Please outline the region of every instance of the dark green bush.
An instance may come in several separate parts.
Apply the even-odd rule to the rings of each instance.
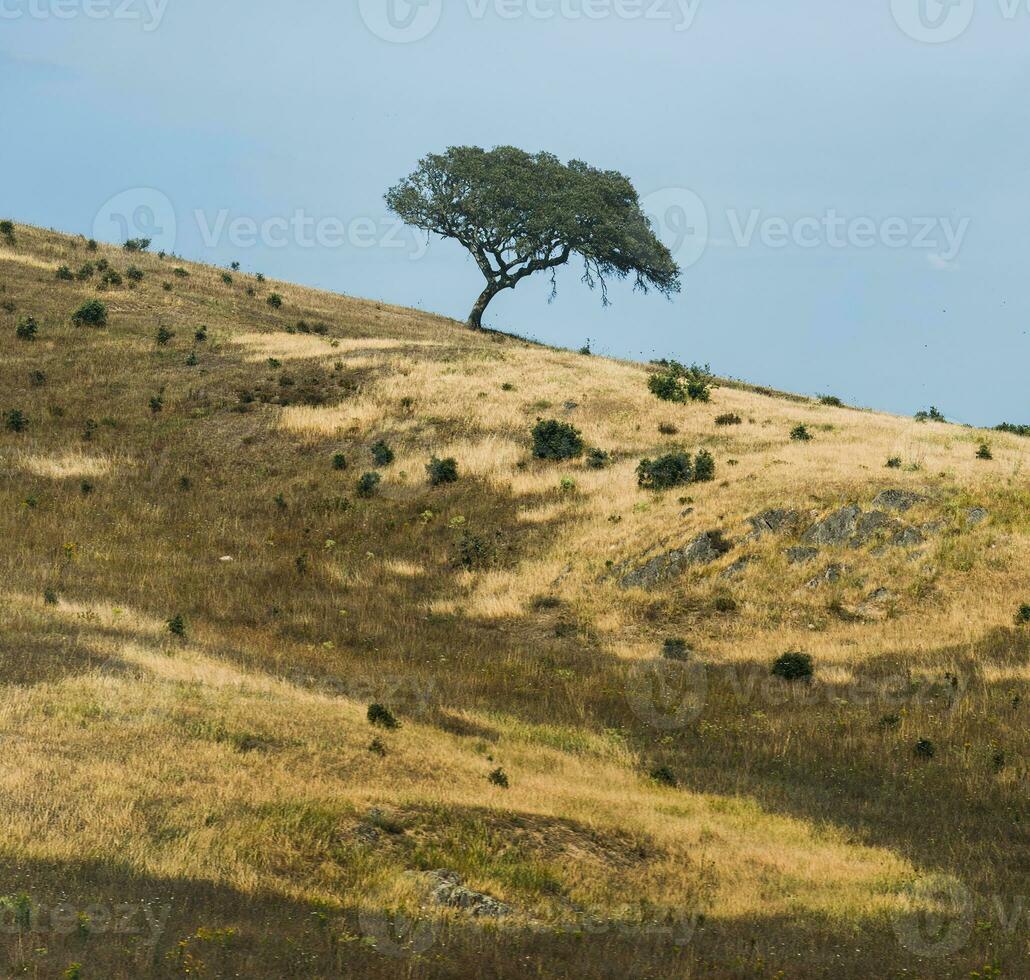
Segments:
[[[200,343],[204,342],[208,339],[207,326],[201,326],[196,329],[194,336],[196,341]]]
[[[490,542],[474,533],[464,529],[457,543],[455,564],[468,571],[480,569],[490,566],[494,561],[496,554],[496,550]]]
[[[391,711],[383,705],[378,703],[374,703],[368,707],[367,714],[367,719],[370,724],[374,726],[390,730],[394,730],[400,727],[399,723]]]
[[[981,443],[976,454],[977,459],[989,461],[993,459],[993,454],[990,446],[986,443]]]
[[[677,787],[677,779],[672,769],[666,765],[660,765],[652,770],[650,774],[652,780],[660,785],[668,787]]]
[[[591,469],[605,469],[610,465],[611,457],[609,453],[597,448],[593,448],[588,451],[586,457],[586,466]]]
[[[85,281],[91,278],[95,272],[95,268],[92,263],[86,262],[80,269],[77,274],[77,278],[81,281]]]
[[[886,468],[897,469],[902,468],[902,458],[897,456],[889,458],[886,464]]]
[[[685,640],[681,638],[665,638],[663,645],[663,657],[670,660],[681,661],[687,660],[689,656],[689,649]]]
[[[173,268],[173,275],[178,278],[188,278],[190,274],[185,268],[179,267]]]
[[[239,261],[234,261],[229,265],[233,272],[237,272],[241,269],[241,265]]]
[[[1017,612],[1016,621],[1017,625],[1025,625],[1030,624],[1030,604],[1023,604]]]
[[[679,434],[679,430],[677,426],[668,422],[661,422],[658,428],[661,434],[670,436]]]
[[[716,426],[729,426],[742,424],[742,420],[739,415],[732,413],[728,413],[716,417],[715,422]]]
[[[128,280],[133,283],[140,283],[144,278],[144,274],[142,270],[135,266],[130,266],[127,270],[125,275]]]
[[[366,472],[359,478],[356,491],[359,497],[366,498],[371,498],[377,493],[382,480],[381,475],[375,472]]]
[[[701,450],[697,455],[694,462],[694,480],[697,482],[708,482],[715,479],[716,466],[714,458],[708,450]]]
[[[774,663],[772,670],[772,675],[788,681],[807,680],[814,675],[814,666],[812,656],[799,652],[789,652],[780,656]]]
[[[662,490],[692,482],[694,473],[690,455],[682,451],[664,455],[654,460],[646,459],[642,460],[637,469],[638,484],[641,488],[653,490]]]
[[[946,422],[945,416],[935,406],[931,406],[929,410],[917,412],[915,416],[915,420],[921,422],[929,421]]]
[[[93,239],[88,239],[86,246],[87,251],[93,252],[97,251],[98,247],[97,241]]]
[[[103,289],[110,287],[120,287],[123,283],[122,276],[115,270],[108,267],[103,272],[99,281],[99,287]]]
[[[20,409],[10,409],[4,417],[6,429],[15,433],[22,433],[28,428],[30,421],[24,412]]]
[[[791,430],[790,436],[793,441],[806,442],[812,440],[812,436],[805,424],[800,424]]]
[[[454,483],[459,479],[456,460],[452,458],[440,459],[434,456],[426,466],[430,485],[435,487],[440,485]]]
[[[532,430],[534,458],[550,460],[565,460],[580,457],[584,451],[584,443],[580,431],[568,423],[555,420],[544,420],[540,419]]]
[[[268,296],[266,301],[269,306],[274,309],[278,309],[282,307],[283,303],[283,297],[277,293],[273,293]]]
[[[701,366],[694,364],[688,367],[674,360],[664,360],[656,363],[663,368],[649,377],[648,388],[658,399],[681,404],[690,401],[709,402],[714,378],[708,365]]]
[[[258,272],[255,277],[258,283],[264,283],[266,280],[265,274]]]
[[[832,407],[844,407],[844,403],[839,397],[830,395],[821,396],[819,400],[821,405]]]
[[[73,281],[75,277],[71,270],[67,266],[63,265],[56,269],[55,278],[60,281]]]
[[[221,281],[226,285],[231,286],[233,283],[233,276],[227,272],[221,273]]]
[[[348,466],[346,456],[342,453],[335,453],[332,459],[333,468],[338,471],[344,471]]]
[[[1025,437],[1030,436],[1030,425],[1020,424],[1002,423],[994,428],[998,431]]]
[[[185,638],[187,634],[186,624],[184,619],[181,614],[177,614],[167,621],[166,625],[169,633],[174,636],[180,638]]]
[[[378,466],[388,466],[394,462],[395,454],[391,447],[387,444],[385,440],[379,440],[371,446],[370,452],[374,463]]]
[[[492,785],[505,789],[509,788],[509,779],[503,768],[499,767],[490,772],[487,778]]]
[[[0,233],[9,244],[13,244],[15,236],[15,227],[12,221],[6,219],[1,221],[0,222]]]
[[[151,240],[144,238],[128,239],[124,244],[123,249],[127,252],[133,253],[138,252],[144,252],[148,250],[151,244]]]
[[[170,340],[174,338],[175,333],[163,325],[158,328],[155,337],[156,341],[159,346],[164,346],[168,344]]]
[[[936,753],[936,748],[933,742],[928,739],[922,738],[917,741],[914,747],[914,752],[917,757],[924,759],[932,759]]]
[[[163,397],[160,395],[154,395],[149,400],[149,406],[152,414],[157,414],[163,411]]]
[[[16,327],[16,337],[21,340],[27,341],[31,341],[35,340],[38,334],[38,325],[34,317],[30,316],[24,316],[19,321]]]

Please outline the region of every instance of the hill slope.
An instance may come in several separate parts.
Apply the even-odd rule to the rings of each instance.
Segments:
[[[1027,747],[1030,628],[1014,621],[1030,593],[1030,489],[1026,438],[841,408],[724,383],[708,403],[668,404],[650,395],[647,366],[559,351],[414,312],[108,247],[22,226],[0,248],[0,544],[2,866],[5,970],[53,977],[79,962],[82,976],[446,976],[963,977],[993,962],[1005,977],[1026,975],[1027,923],[1012,911],[1029,874]],[[713,453],[716,479],[655,494],[637,487],[639,459],[679,449]],[[538,417],[570,422],[611,457],[606,467],[533,459],[530,432]],[[772,678],[772,661],[791,650],[814,658],[811,683]],[[430,487],[425,468],[432,457],[456,459],[459,482]],[[71,313],[95,298],[108,307],[105,327],[74,325]],[[923,932],[915,911],[952,911],[942,938]],[[381,704],[400,726],[369,724],[368,705]],[[358,479],[373,470],[383,478],[374,496],[359,495]],[[396,458],[377,467],[372,452],[382,440]],[[35,340],[16,336],[27,315],[37,322]],[[100,262],[123,278],[102,288]],[[812,441],[789,438],[804,423]],[[994,459],[975,456],[986,438]]]

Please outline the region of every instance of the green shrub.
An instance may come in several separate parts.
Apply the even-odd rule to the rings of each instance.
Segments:
[[[94,239],[88,239],[86,246],[87,251],[93,252],[97,251],[98,247],[98,242]]]
[[[375,472],[366,472],[358,480],[356,491],[359,497],[368,498],[375,496],[382,481],[381,475]]]
[[[660,434],[672,436],[678,434],[679,430],[677,426],[668,422],[661,422],[658,427]]]
[[[29,378],[30,384],[34,387],[41,387],[45,385],[47,378],[45,373],[39,370],[35,370],[30,373]]]
[[[933,742],[927,738],[922,738],[915,743],[914,752],[917,757],[924,759],[932,759],[936,753],[936,748]]]
[[[58,605],[58,593],[54,588],[50,587],[44,589],[43,597],[45,605]]]
[[[694,462],[694,480],[697,482],[708,482],[714,480],[715,476],[716,468],[714,457],[706,450],[701,450],[697,455]]]
[[[283,304],[283,299],[281,295],[274,292],[268,296],[266,301],[269,306],[274,309],[280,309]]]
[[[580,431],[568,423],[555,420],[544,420],[540,419],[532,430],[533,444],[533,454],[535,458],[549,460],[565,460],[580,457],[584,451],[584,443]]]
[[[164,346],[168,344],[170,340],[174,338],[175,333],[163,325],[158,328],[155,337],[156,341],[159,346]]]
[[[677,779],[672,769],[666,765],[660,765],[652,770],[650,774],[651,779],[660,785],[673,788],[677,786]]]
[[[259,284],[265,282],[266,278],[264,274],[259,272],[255,275],[256,280]]]
[[[649,377],[648,388],[658,399],[681,404],[690,401],[709,402],[714,378],[708,365],[702,366],[695,364],[687,367],[675,360],[656,362],[663,368]]]
[[[103,272],[99,281],[99,287],[103,289],[110,287],[120,287],[123,283],[122,276],[115,270],[108,267]]]
[[[226,285],[231,286],[233,283],[233,276],[226,272],[221,273],[221,281]]]
[[[234,261],[229,265],[233,272],[237,272],[241,269],[241,265],[239,261]]]
[[[495,549],[490,542],[465,529],[457,543],[455,564],[468,571],[480,569],[487,567],[493,563],[496,553]]]
[[[185,639],[187,635],[187,630],[185,620],[181,614],[177,614],[167,621],[166,626],[168,631],[171,635],[181,639]]]
[[[388,466],[394,462],[395,458],[395,453],[385,440],[379,440],[371,446],[370,452],[372,459],[377,466]]]
[[[945,416],[935,406],[931,406],[929,410],[917,412],[915,416],[915,420],[921,422],[931,421],[942,422],[946,421]]]
[[[9,244],[13,244],[15,239],[15,227],[12,221],[6,219],[1,221],[0,222],[0,233]]]
[[[788,681],[806,680],[810,679],[814,673],[813,659],[810,655],[799,652],[789,652],[780,656],[774,663],[772,670],[772,675]]]
[[[587,451],[586,462],[586,466],[591,469],[605,469],[610,465],[611,457],[609,453],[598,448],[594,448]]]
[[[981,443],[976,454],[977,459],[988,461],[993,459],[993,454],[990,446],[986,443]]]
[[[22,433],[27,429],[30,423],[29,419],[21,409],[10,409],[4,417],[6,430],[16,433]]]
[[[1030,624],[1030,604],[1023,604],[1017,612],[1016,621],[1017,625],[1025,625]]]
[[[680,661],[684,661],[688,659],[689,655],[689,649],[685,640],[681,638],[665,638],[663,645],[662,655],[666,659]]]
[[[655,460],[644,458],[637,468],[638,483],[641,488],[653,490],[662,490],[692,482],[694,474],[690,455],[683,452],[676,452],[661,456]]]
[[[434,487],[445,484],[456,483],[459,479],[456,460],[452,458],[439,459],[433,455],[426,468],[430,485]]]
[[[344,471],[348,466],[346,456],[342,453],[335,453],[332,459],[333,468],[338,471]]]
[[[95,272],[95,266],[91,263],[88,262],[81,266],[77,274],[77,278],[81,281],[85,281],[91,278]]]
[[[181,267],[177,267],[172,270],[175,277],[184,279],[189,277],[190,273],[184,268]]]
[[[1030,425],[1020,424],[1002,423],[995,427],[995,430],[998,431],[1025,437],[1030,436]]]
[[[369,706],[367,710],[367,720],[371,725],[389,730],[395,730],[400,727],[399,723],[391,711],[383,705],[378,703],[374,703]]]
[[[27,341],[31,341],[35,340],[38,334],[38,325],[34,317],[30,316],[24,316],[19,321],[16,327],[16,337],[21,340]]]
[[[799,424],[790,432],[790,438],[794,441],[804,442],[811,441],[813,437],[805,424]]]
[[[151,240],[144,238],[128,239],[124,244],[123,249],[127,252],[133,253],[140,252],[144,252],[148,250],[151,244]]]
[[[208,339],[207,326],[201,326],[196,329],[194,336],[196,342],[200,343],[204,342]]]
[[[839,397],[830,395],[820,397],[819,401],[821,405],[832,407],[844,407],[844,403]]]
[[[128,280],[133,283],[138,283],[144,280],[144,274],[142,270],[135,266],[130,266],[127,270],[125,275]]]
[[[505,789],[509,788],[509,779],[503,768],[499,767],[490,772],[487,778],[492,785]]]
[[[722,427],[742,424],[742,420],[739,415],[732,413],[728,413],[716,417],[715,422],[716,425]]]
[[[163,411],[163,397],[160,395],[154,395],[149,400],[149,406],[152,414],[157,414]]]
[[[73,281],[75,277],[71,270],[67,266],[63,265],[56,269],[55,278],[60,281]]]
[[[903,462],[901,457],[894,456],[888,459],[886,465],[887,468],[896,469],[901,469]]]

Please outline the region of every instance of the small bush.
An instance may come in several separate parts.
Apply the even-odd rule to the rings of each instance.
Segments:
[[[233,283],[233,276],[228,273],[221,273],[221,281],[226,285],[231,286]]]
[[[568,423],[555,420],[539,420],[532,431],[534,457],[547,460],[565,460],[580,457],[584,451],[584,444],[580,431]]]
[[[370,724],[374,726],[390,730],[394,730],[400,727],[399,723],[391,711],[386,707],[381,704],[376,703],[369,706],[367,712],[367,719]]]
[[[158,329],[155,336],[156,341],[159,346],[164,346],[168,344],[170,340],[174,338],[175,335],[173,331],[162,325]]]
[[[61,265],[56,271],[55,278],[60,281],[73,281],[75,277],[71,270],[67,266]]]
[[[676,486],[690,483],[693,478],[693,469],[690,455],[683,452],[677,452],[664,455],[655,460],[644,458],[637,468],[638,483],[641,488],[660,491]]]
[[[11,409],[4,415],[5,426],[7,430],[16,433],[23,433],[29,426],[30,420],[22,410],[18,409]]]
[[[708,365],[702,366],[695,364],[687,367],[675,360],[657,362],[664,369],[649,376],[648,388],[658,399],[682,404],[688,401],[709,402],[714,378]]]
[[[903,462],[901,457],[894,456],[887,459],[886,467],[892,469],[901,469]]]
[[[496,554],[496,550],[489,541],[465,529],[457,543],[455,564],[469,572],[487,567],[493,563]]]
[[[196,342],[201,343],[205,342],[208,339],[207,326],[201,326],[196,329],[194,336]]]
[[[264,283],[266,280],[265,274],[258,272],[255,277],[258,283]]]
[[[58,605],[58,592],[53,588],[51,587],[44,590],[43,597],[45,605]]]
[[[662,655],[666,659],[680,661],[688,660],[689,654],[688,646],[685,640],[681,638],[665,638],[663,645]]]
[[[123,249],[127,252],[133,253],[140,252],[144,252],[148,250],[151,244],[151,240],[144,238],[128,239],[124,244]]]
[[[41,387],[45,385],[47,380],[46,374],[43,371],[35,370],[29,374],[29,378],[30,384],[34,387]]]
[[[917,412],[915,416],[915,420],[921,422],[931,421],[942,422],[946,421],[945,416],[935,406],[931,406],[929,410]]]
[[[844,407],[844,403],[839,397],[830,395],[821,396],[819,400],[820,404],[829,407]]]
[[[1018,611],[1016,617],[1016,623],[1019,625],[1025,625],[1030,624],[1030,604],[1023,604]]]
[[[177,614],[166,622],[166,626],[168,631],[171,635],[181,639],[186,638],[187,634],[186,624],[182,615]]]
[[[591,469],[606,469],[610,464],[611,458],[609,453],[597,448],[593,448],[587,452],[586,461],[586,466]]]
[[[993,454],[990,446],[986,443],[981,443],[976,454],[977,459],[988,461],[993,459]]]
[[[1030,425],[1022,424],[1002,423],[995,427],[995,431],[1004,432],[1025,437],[1030,436]]]
[[[12,221],[6,219],[1,221],[0,222],[0,233],[9,244],[13,244],[15,239],[15,227]]]
[[[100,288],[105,289],[109,287],[120,287],[123,283],[122,276],[115,270],[107,267],[103,272],[99,281]]]
[[[742,418],[738,415],[734,413],[728,413],[716,417],[715,422],[716,425],[722,427],[737,425],[742,425]]]
[[[357,483],[356,491],[359,497],[366,498],[370,498],[376,495],[382,481],[381,475],[375,472],[367,472],[360,477]]]
[[[99,272],[103,272],[109,268],[109,264],[106,258],[99,258],[96,263],[96,268]]]
[[[661,765],[652,770],[650,774],[651,779],[660,785],[673,788],[677,786],[677,779],[672,769],[665,765]]]
[[[737,611],[738,605],[736,601],[732,596],[726,595],[718,595],[714,601],[714,607],[717,612],[724,614],[732,613]]]
[[[790,437],[793,441],[804,442],[811,441],[813,437],[805,424],[799,424],[790,432]]]
[[[241,269],[241,265],[239,261],[233,261],[230,265],[231,271],[237,272]]]
[[[128,280],[133,283],[137,283],[142,282],[144,278],[144,274],[142,270],[135,266],[130,266],[127,270],[125,275]]]
[[[190,273],[186,269],[182,267],[177,267],[172,270],[172,273],[175,277],[184,279],[189,277]]]
[[[395,453],[385,440],[379,440],[371,446],[370,452],[372,459],[377,466],[388,466],[394,462],[395,458]]]
[[[160,395],[154,395],[149,400],[149,406],[152,414],[157,414],[163,411],[163,397]]]
[[[456,483],[459,479],[456,460],[452,458],[440,459],[434,456],[426,466],[430,486],[437,486],[445,484]]]
[[[487,778],[492,785],[505,789],[509,788],[509,779],[503,768],[499,767],[490,772]]]
[[[679,431],[678,427],[671,423],[665,422],[659,424],[659,431],[661,434],[670,436],[677,435]]]
[[[269,306],[274,309],[280,309],[283,304],[283,299],[281,295],[277,293],[273,293],[268,296],[266,301]]]
[[[38,334],[38,325],[34,317],[30,316],[25,316],[20,319],[16,327],[16,337],[21,340],[26,341],[31,341],[35,340]]]
[[[93,252],[97,251],[98,247],[98,242],[94,239],[88,239],[86,246],[87,251]]]
[[[701,450],[696,456],[694,464],[694,480],[697,482],[708,482],[714,480],[716,471],[716,466],[714,458],[708,450]]]
[[[95,273],[95,267],[92,263],[86,262],[79,270],[76,277],[81,281],[85,281],[91,278]]]
[[[772,670],[772,675],[787,681],[808,680],[814,675],[813,659],[810,655],[799,652],[789,652],[780,656],[774,663]]]
[[[936,753],[936,748],[933,742],[927,738],[922,738],[915,743],[914,750],[914,754],[918,757],[924,759],[932,759]]]
[[[342,453],[335,453],[332,459],[333,468],[338,471],[344,471],[348,466],[346,456]]]

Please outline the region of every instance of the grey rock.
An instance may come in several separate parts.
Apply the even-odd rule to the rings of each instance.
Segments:
[[[814,560],[819,556],[819,549],[811,546],[797,546],[787,549],[786,554],[788,563],[792,565],[799,564],[804,564]]]
[[[807,583],[807,587],[813,589],[826,584],[832,584],[838,582],[847,570],[846,566],[834,563],[830,565],[821,573]]]
[[[740,558],[724,570],[721,574],[721,578],[726,579],[730,579],[738,577],[745,572],[750,565],[758,561],[757,556],[752,555],[748,555]]]
[[[890,526],[892,522],[891,518],[885,513],[881,511],[873,511],[860,516],[856,522],[855,533],[850,542],[851,548],[857,548],[868,543],[876,535]]]
[[[899,489],[886,489],[877,495],[873,502],[874,507],[882,508],[904,512],[926,499],[923,495],[910,491]]]
[[[577,409],[579,405],[577,402],[569,400],[564,403],[563,407],[566,412],[571,412]]]
[[[473,917],[490,917],[494,918],[506,916],[512,912],[511,907],[484,893],[473,891],[464,885],[461,876],[454,872],[439,870],[430,873],[429,877],[434,884],[431,895],[433,901],[438,905],[465,910]]]
[[[890,539],[889,544],[894,547],[915,547],[925,542],[925,537],[920,529],[913,527],[903,527],[896,532]]]
[[[884,587],[880,587],[872,591],[867,598],[868,602],[880,603],[889,601],[893,596],[891,590]]]
[[[987,520],[991,513],[986,508],[980,507],[975,507],[968,510],[966,516],[966,520],[967,526],[973,527],[977,526]]]
[[[701,533],[684,548],[667,551],[653,558],[638,568],[624,574],[619,579],[619,585],[623,588],[641,588],[648,589],[679,576],[686,568],[696,565],[711,564],[731,549],[719,531]]]
[[[808,529],[802,537],[802,541],[807,544],[820,545],[845,545],[854,535],[858,526],[858,520],[862,513],[860,507],[849,505],[837,511]]]
[[[925,523],[921,527],[922,533],[930,535],[940,533],[946,528],[947,522],[943,520],[937,520]]]
[[[749,538],[757,538],[766,533],[778,533],[782,531],[792,531],[797,530],[803,519],[801,513],[795,510],[781,509],[771,509],[747,519],[752,528]]]

